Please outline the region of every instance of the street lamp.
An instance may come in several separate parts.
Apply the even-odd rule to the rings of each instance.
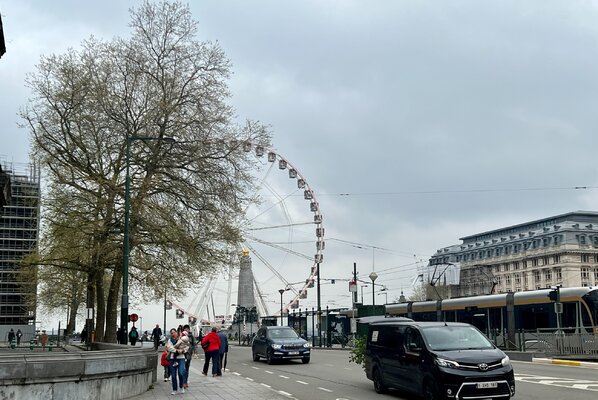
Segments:
[[[149,137],[133,136],[127,136],[126,140],[125,163],[125,192],[123,246],[123,284],[121,302],[121,321],[120,325],[121,335],[120,334],[121,344],[127,344],[128,321],[129,303],[128,286],[129,264],[129,256],[130,252],[129,245],[129,220],[130,198],[130,150],[131,142],[135,140],[141,140],[146,141],[155,140],[173,143],[176,141],[172,138]]]
[[[291,290],[288,288],[284,288],[286,289],[279,289],[280,297],[281,295],[280,306],[281,306],[280,311],[280,318],[281,316],[280,326],[283,326],[283,293],[286,291]]]
[[[371,279],[372,283],[372,305],[375,306],[375,283],[374,283],[378,276],[375,272],[373,272],[369,274],[369,278]]]

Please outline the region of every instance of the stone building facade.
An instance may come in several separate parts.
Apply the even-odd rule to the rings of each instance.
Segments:
[[[468,296],[493,293],[514,292],[539,289],[557,285],[565,287],[593,286],[598,285],[598,212],[577,211],[481,233],[461,238],[462,243],[440,249],[431,257],[429,268],[455,264],[460,268],[460,282],[456,285],[450,285],[450,297]]]

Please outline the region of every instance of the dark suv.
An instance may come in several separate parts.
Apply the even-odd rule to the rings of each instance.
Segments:
[[[426,322],[388,322],[370,323],[368,330],[365,357],[365,368],[367,377],[373,381],[376,392],[382,393],[391,387],[415,393],[427,400],[448,399],[508,399],[515,394],[515,384],[513,370],[509,358],[472,325],[462,323]]]
[[[252,352],[254,361],[259,361],[260,357],[264,357],[270,365],[276,360],[301,359],[304,364],[309,363],[310,359],[310,343],[300,337],[291,327],[285,326],[266,326],[259,329],[252,343]]]

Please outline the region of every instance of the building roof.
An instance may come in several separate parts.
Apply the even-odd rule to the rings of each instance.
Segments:
[[[479,236],[485,235],[489,235],[498,234],[506,230],[513,229],[524,228],[528,226],[551,222],[560,222],[573,219],[575,217],[580,217],[584,216],[598,219],[598,212],[588,211],[575,211],[567,213],[549,217],[514,225],[492,230],[479,233],[472,235],[466,236],[458,239],[464,241],[474,239]]]

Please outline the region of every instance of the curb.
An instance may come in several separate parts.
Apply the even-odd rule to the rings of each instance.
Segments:
[[[575,361],[565,360],[557,359],[553,359],[552,361],[551,359],[551,364],[565,365],[574,366],[581,366],[582,364],[581,362]]]
[[[533,361],[534,363],[538,363],[558,365],[571,366],[584,367],[598,369],[598,362],[589,362],[579,361],[560,359],[538,358],[534,358]]]

